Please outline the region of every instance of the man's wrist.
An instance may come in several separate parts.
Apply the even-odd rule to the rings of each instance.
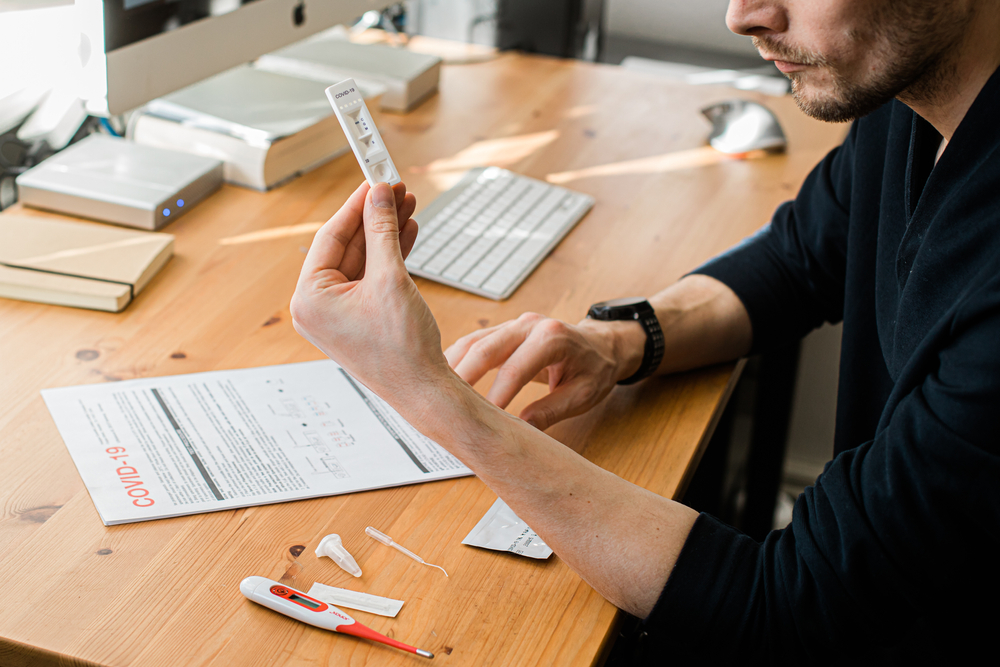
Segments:
[[[647,336],[641,324],[634,320],[623,320],[603,321],[587,318],[580,322],[579,326],[587,328],[601,336],[605,340],[605,344],[617,366],[614,379],[616,383],[635,374],[640,368],[644,355]]]
[[[501,422],[506,413],[490,403],[449,368],[447,375],[439,376],[436,381],[422,383],[420,390],[405,401],[393,406],[410,424],[424,435],[434,441],[465,462],[468,456],[475,456],[477,448],[483,447],[502,428]]]

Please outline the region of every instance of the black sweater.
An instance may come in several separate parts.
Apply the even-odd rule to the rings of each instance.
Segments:
[[[648,655],[676,658],[686,654],[744,664],[919,663],[990,645],[997,631],[1000,570],[996,563],[1000,529],[1000,176],[1000,70],[982,90],[935,167],[934,160],[941,138],[932,126],[896,100],[855,123],[843,145],[829,154],[808,177],[796,199],[779,207],[770,226],[696,271],[719,279],[734,290],[750,313],[755,350],[766,349],[800,337],[822,323],[844,321],[834,460],[795,504],[792,523],[760,544],[705,515],[700,516],[646,626]]]

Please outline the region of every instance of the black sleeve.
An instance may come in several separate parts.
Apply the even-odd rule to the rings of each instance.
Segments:
[[[714,277],[733,289],[748,311],[752,323],[754,352],[776,347],[801,337],[824,322],[837,322],[842,319],[843,311],[851,182],[857,130],[856,123],[844,143],[829,154],[808,176],[795,200],[785,203],[778,208],[769,224],[737,246],[710,261],[693,272]]]
[[[1000,280],[993,280],[992,293],[962,307],[942,337],[935,368],[926,369],[923,380],[897,398],[896,407],[873,441],[841,453],[798,499],[790,526],[758,543],[704,514],[698,519],[652,614],[645,620],[650,646],[665,656],[697,655],[701,664],[860,664],[882,651],[910,651],[921,664],[938,648],[952,654],[989,641],[995,629],[977,636],[984,623],[996,624],[994,596],[1000,588],[1000,575],[994,561],[1000,537],[1000,420]]]

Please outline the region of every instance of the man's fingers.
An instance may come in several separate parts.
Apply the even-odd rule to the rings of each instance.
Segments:
[[[526,312],[516,319],[473,332],[459,339],[445,351],[446,359],[457,374],[471,384],[478,382],[486,372],[501,365],[530,335],[534,327],[546,318],[535,313]]]
[[[475,343],[506,325],[507,323],[481,329],[468,334],[455,341],[445,352],[446,358],[453,369],[462,361],[469,350]]]
[[[412,216],[416,207],[416,197],[411,193],[406,193],[402,203],[397,206],[397,217],[401,229]]]
[[[530,341],[516,348],[499,368],[495,379],[486,397],[489,401],[502,408],[506,407],[522,388],[530,382],[544,369],[556,361],[555,357],[560,352],[549,346],[543,346],[535,345]]]
[[[392,187],[396,209],[399,210],[402,206],[404,200],[407,193],[405,183],[400,182],[390,187]]]
[[[403,183],[399,183],[392,187],[397,205],[397,220],[400,225],[400,242],[404,259],[412,248],[416,238],[416,222],[409,219],[416,207],[416,199],[412,193],[407,193]],[[365,233],[363,227],[359,226],[345,252],[342,264],[342,271],[350,281],[363,279],[366,254]],[[412,230],[407,228],[408,221],[413,225]]]
[[[474,385],[490,370],[506,362],[525,341],[530,331],[529,327],[521,326],[519,321],[512,321],[499,326],[492,330],[482,330],[468,346],[461,358],[453,367],[456,373],[467,382]],[[451,360],[447,351],[445,357]]]
[[[400,242],[400,231],[396,207],[395,193],[387,184],[379,183],[369,191],[365,201],[364,220],[367,254],[365,270],[366,275],[404,270]]]
[[[408,256],[414,245],[417,237],[418,227],[416,221],[411,218],[416,206],[416,197],[411,193],[405,192],[405,186],[401,183],[394,187],[394,193],[396,193],[397,213],[397,219],[400,229],[400,245],[402,256],[404,259]],[[403,186],[403,196],[401,199],[396,189],[399,186]]]
[[[338,211],[317,231],[303,265],[302,276],[312,275],[321,270],[332,268],[340,270],[347,249],[362,223],[362,216],[369,188],[367,182],[363,182]]]
[[[359,280],[363,275],[366,258],[366,252],[365,233],[363,225],[359,225],[354,234],[345,251],[341,266],[341,270],[349,280]]]
[[[413,219],[409,217],[400,231],[400,246],[402,255],[404,259],[408,256],[413,247],[418,234],[418,223]]]
[[[593,392],[588,392],[583,385],[584,380],[580,380],[559,387],[544,397],[530,404],[523,409],[519,417],[523,420],[528,422],[540,430],[544,430],[558,422],[568,418],[582,413],[592,407],[589,403]]]

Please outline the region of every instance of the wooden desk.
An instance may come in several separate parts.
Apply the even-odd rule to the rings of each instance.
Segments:
[[[436,653],[436,665],[588,665],[601,658],[618,613],[554,555],[547,563],[461,546],[461,540],[494,501],[494,495],[475,478],[113,527],[103,526],[39,395],[40,388],[320,359],[321,354],[293,332],[287,306],[310,236],[298,226],[330,216],[362,179],[352,156],[345,156],[268,194],[226,187],[166,230],[177,235],[176,257],[122,315],[0,300],[0,665],[301,665],[422,664],[420,658],[378,645],[312,629],[250,603],[237,591],[240,579],[257,573],[305,590],[316,580],[407,600],[396,620],[358,612],[361,623]],[[697,111],[704,104],[736,95],[733,90],[685,87],[612,67],[506,54],[493,62],[444,68],[440,94],[406,116],[384,115],[379,127],[410,187],[424,206],[471,165],[495,164],[592,194],[598,204],[509,301],[497,303],[427,282],[419,285],[441,325],[446,345],[464,333],[533,310],[576,322],[591,302],[615,296],[653,293],[762,225],[778,202],[793,195],[806,173],[846,130],[807,120],[788,99],[763,99],[781,118],[791,141],[789,154],[746,160],[724,159],[702,146],[708,127]],[[598,409],[550,429],[553,435],[608,470],[667,497],[680,494],[738,373],[730,365],[617,389]],[[320,537],[338,532],[366,572],[359,582],[312,553]],[[424,567],[362,536],[365,525],[376,525],[452,575]],[[515,412],[542,389],[532,388],[511,407]]]

